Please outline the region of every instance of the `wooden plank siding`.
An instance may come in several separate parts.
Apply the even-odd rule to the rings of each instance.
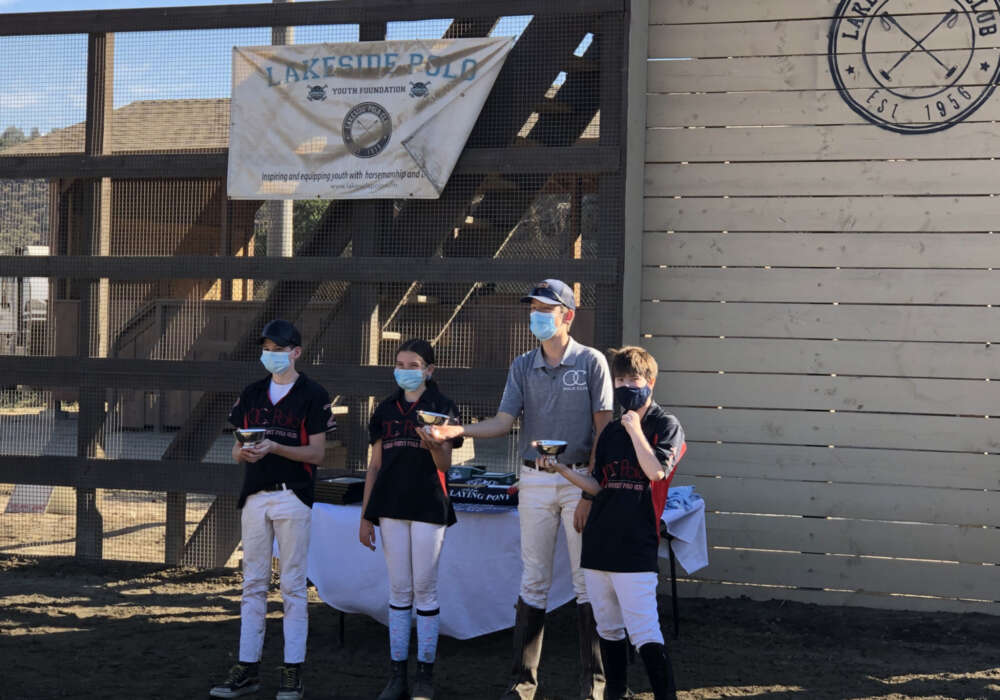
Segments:
[[[865,121],[851,110],[837,90],[811,91],[714,93],[650,94],[647,99],[647,126],[654,127],[803,126],[866,125]],[[988,123],[1000,119],[1000,107],[995,100],[989,100],[965,121],[971,124]],[[856,100],[865,101],[873,91],[869,88],[853,89],[849,91]],[[927,135],[931,142],[940,141],[943,149],[947,147],[947,138],[940,133]],[[831,81],[828,73],[820,79]]]
[[[675,483],[693,485],[706,499],[710,565],[681,581],[681,595],[787,600],[901,609],[1000,613],[1000,468],[1000,329],[1000,192],[993,144],[1000,130],[1000,97],[992,96],[962,122],[935,133],[901,134],[877,127],[851,109],[829,72],[829,35],[838,3],[831,0],[649,0],[640,334],[661,365],[654,396],[682,420],[690,446]],[[849,93],[862,100],[880,85],[861,70]],[[926,3],[910,0],[893,5],[894,16],[928,14]],[[943,62],[964,55],[958,33],[954,45],[934,45]],[[1000,34],[985,34],[981,46],[1000,47]],[[902,89],[923,86],[911,77]]]
[[[838,340],[838,341],[789,338],[691,337],[661,335],[644,339],[645,344],[659,359],[660,371],[688,372],[775,373],[838,375],[865,377],[918,377],[948,379],[1000,380],[1000,347],[981,343],[956,342],[928,343],[901,341]]]
[[[968,255],[963,248],[973,240],[990,241],[976,238],[956,239],[939,236],[938,232],[992,231],[1000,214],[1000,198],[985,196],[924,197],[920,196],[890,197],[881,196],[853,197],[817,197],[765,198],[646,197],[645,202],[645,228],[649,231],[706,232],[898,232],[905,233],[934,231],[923,240],[932,240],[934,236],[944,244],[939,250],[955,250],[951,255]],[[851,252],[869,238],[853,238]],[[980,252],[996,249],[991,245],[980,245]],[[883,249],[881,245],[867,246],[872,252]],[[799,238],[803,242],[819,239]],[[843,255],[854,254],[845,249]]]

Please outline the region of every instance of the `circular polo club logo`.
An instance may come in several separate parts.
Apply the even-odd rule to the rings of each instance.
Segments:
[[[350,110],[344,118],[342,129],[343,140],[348,149],[356,156],[360,158],[372,158],[383,151],[391,138],[392,128],[391,116],[385,108],[375,102],[366,102],[357,105]]]
[[[991,96],[1000,73],[1000,0],[842,0],[831,28],[829,47],[830,70],[839,91],[850,107],[863,118],[880,127],[904,134],[930,133],[946,129],[967,118]]]

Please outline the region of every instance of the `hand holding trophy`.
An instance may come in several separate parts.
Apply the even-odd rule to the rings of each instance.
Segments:
[[[440,428],[447,425],[452,422],[452,418],[446,414],[422,410],[416,410],[417,418],[422,427],[419,436],[424,444],[429,448],[436,448],[441,446],[441,444],[452,436],[440,435]]]
[[[266,434],[266,429],[262,428],[238,428],[234,430],[234,434],[237,440],[245,448],[251,448],[258,443],[263,440]]]
[[[432,426],[440,426],[448,424],[452,418],[446,414],[422,410],[417,410],[416,414],[419,421],[423,427],[424,431],[430,435]]]
[[[265,455],[256,448],[264,442],[267,430],[263,428],[238,428],[234,430],[234,435],[240,444],[240,459],[251,464],[257,462]]]
[[[557,457],[567,449],[569,443],[559,440],[537,440],[532,442],[532,444],[542,456],[536,463],[540,469],[552,473],[556,472]]]

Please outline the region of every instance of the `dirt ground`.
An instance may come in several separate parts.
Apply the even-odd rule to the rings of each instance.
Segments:
[[[235,571],[199,572],[140,564],[82,563],[66,558],[33,558],[0,555],[0,697],[4,700],[60,698],[201,698],[233,661],[238,635],[239,574]],[[682,698],[1000,698],[1000,621],[988,616],[894,612],[774,602],[682,599],[680,640],[669,640]],[[346,645],[338,645],[338,614],[313,595],[306,681],[308,698],[375,698],[384,682],[387,648],[385,628],[365,616],[346,615]],[[468,641],[441,639],[437,674],[439,698],[487,699],[499,697],[509,667],[510,631]],[[539,698],[574,698],[576,661],[575,615],[571,604],[551,614],[546,629]],[[273,697],[281,657],[280,600],[273,590],[263,666],[265,684],[258,698]],[[643,700],[652,700],[640,663],[630,667],[631,686]],[[662,599],[661,616],[670,633],[669,599]]]

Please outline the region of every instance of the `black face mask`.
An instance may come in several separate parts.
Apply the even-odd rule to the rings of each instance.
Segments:
[[[651,395],[652,389],[649,385],[640,388],[636,388],[625,386],[618,387],[614,389],[614,397],[617,403],[626,411],[637,411],[643,407]]]

